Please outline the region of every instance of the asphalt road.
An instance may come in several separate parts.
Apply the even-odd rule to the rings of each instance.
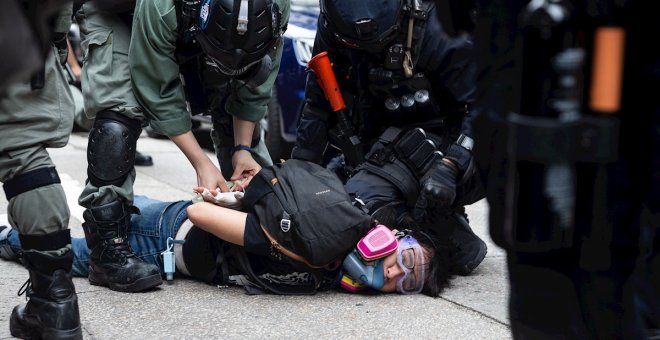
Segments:
[[[75,278],[74,283],[78,292],[83,333],[86,339],[196,339],[217,338],[228,339],[260,338],[333,339],[337,338],[472,339],[511,339],[507,310],[508,284],[504,252],[492,243],[487,231],[488,206],[484,200],[467,207],[472,228],[488,243],[488,256],[471,276],[456,278],[440,297],[388,295],[356,295],[339,292],[327,292],[309,296],[248,296],[240,287],[220,288],[185,279],[176,279],[172,285],[165,284],[154,291],[132,294],[114,292],[104,288],[90,285],[85,278]],[[137,167],[136,193],[164,200],[174,200],[192,198],[191,190],[196,181],[193,169],[184,156],[171,141],[149,138],[144,135],[138,142],[138,150],[154,157],[154,167]],[[62,180],[72,214],[70,225],[74,236],[81,236],[82,209],[75,203],[85,181],[87,136],[83,133],[74,133],[68,146],[60,149],[49,149]],[[14,305],[25,302],[25,296],[20,297],[15,294],[27,278],[27,272],[18,264],[0,260],[0,339],[12,338],[9,332],[9,316]],[[0,194],[0,219],[6,216],[7,201]]]

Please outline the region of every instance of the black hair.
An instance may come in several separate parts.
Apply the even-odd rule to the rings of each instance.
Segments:
[[[425,271],[427,273],[422,292],[424,294],[433,297],[437,297],[443,290],[449,286],[450,280],[454,277],[453,270],[455,258],[454,256],[458,251],[455,245],[445,238],[440,238],[435,235],[428,232],[422,231],[418,223],[407,212],[400,216],[400,211],[393,207],[389,209],[382,208],[376,210],[372,216],[374,224],[383,224],[392,229],[404,230],[418,241],[420,245],[429,252],[429,262],[426,266]]]
[[[443,242],[438,238],[420,230],[412,230],[408,233],[416,239],[421,246],[429,252],[429,263],[425,265],[426,277],[422,291],[423,294],[433,297],[437,297],[444,289],[448,287],[453,276],[452,272],[453,256],[456,250],[454,246],[448,242]]]

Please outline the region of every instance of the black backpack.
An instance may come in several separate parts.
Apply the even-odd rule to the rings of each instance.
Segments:
[[[330,268],[341,264],[345,255],[350,251],[372,226],[371,217],[361,208],[354,206],[341,181],[333,172],[317,164],[300,160],[292,159],[282,163],[276,164],[271,167],[263,168],[247,187],[243,201],[243,208],[256,213],[266,236],[270,239],[272,246],[280,253],[290,258],[301,262],[311,268]]]

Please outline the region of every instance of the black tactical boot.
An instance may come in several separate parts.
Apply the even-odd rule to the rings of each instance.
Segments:
[[[162,284],[162,280],[159,269],[156,265],[146,263],[137,257],[131,248],[127,238],[127,231],[130,224],[130,215],[128,208],[120,200],[85,210],[83,214],[84,220],[83,226],[88,246],[91,250],[88,280],[93,285],[107,286],[112,290],[124,292],[137,292],[152,288]]]
[[[463,210],[449,213],[448,215],[442,215],[438,214],[434,216],[434,232],[440,237],[445,237],[456,247],[457,251],[454,257],[452,273],[465,276],[470,274],[481,263],[485,257],[487,252],[487,246],[484,241],[477,236],[471,228]]]
[[[82,333],[80,321],[77,296],[70,272],[73,260],[73,252],[68,248],[60,248],[63,254],[57,255],[32,249],[26,249],[25,245],[35,240],[42,245],[46,245],[53,241],[52,235],[66,233],[70,243],[69,230],[59,232],[42,236],[29,236],[25,238],[21,235],[24,250],[22,256],[25,266],[29,271],[30,277],[19,291],[19,295],[25,293],[29,302],[17,306],[13,309],[10,319],[10,332],[13,337],[28,339],[82,339]],[[59,249],[56,246],[49,249]]]

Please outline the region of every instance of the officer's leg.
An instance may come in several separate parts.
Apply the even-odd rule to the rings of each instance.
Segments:
[[[141,131],[140,122],[111,111],[103,111],[97,115],[94,126],[89,136],[88,149],[88,182],[79,202],[87,208],[83,214],[85,221],[83,225],[88,246],[91,250],[89,280],[91,284],[107,286],[113,290],[131,292],[141,291],[161,284],[162,280],[158,269],[155,265],[145,263],[136,256],[128,241],[128,235],[130,228],[130,214],[138,211],[130,202],[135,174],[133,164],[136,141]]]
[[[163,283],[156,265],[145,263],[136,257],[127,240],[130,229],[130,214],[138,211],[132,205],[135,174],[134,166],[136,141],[141,131],[141,125],[145,120],[144,114],[132,91],[128,61],[128,50],[130,42],[130,16],[121,16],[98,10],[93,2],[86,2],[76,16],[83,39],[82,44],[86,57],[82,75],[82,87],[86,114],[96,119],[89,135],[88,150],[88,181],[79,198],[79,204],[87,209],[83,214],[87,244],[91,250],[90,259],[89,281],[93,284],[108,286],[112,290],[132,292],[148,289]]]
[[[660,213],[647,211],[644,216],[645,222],[642,232],[640,257],[637,268],[630,281],[628,289],[627,300],[625,300],[624,310],[629,314],[630,323],[629,338],[634,339],[646,338],[655,339],[660,339],[660,287],[660,252]]]
[[[574,276],[576,272],[577,255],[574,250],[561,250],[551,252],[535,254],[509,251],[507,256],[510,286],[509,308],[512,332],[515,339],[589,339],[581,306],[578,302],[578,292],[575,286]]]
[[[3,260],[20,262],[20,258],[22,254],[22,246],[19,233],[14,229],[9,226],[4,226],[0,225],[0,256]],[[78,277],[88,277],[89,255],[89,250],[84,238],[71,238],[71,250],[73,253],[73,262],[71,270],[71,275]]]
[[[0,129],[2,133],[0,140],[0,180],[9,203],[7,209],[10,224],[20,233],[23,263],[29,272],[30,278],[21,292],[27,294],[28,302],[15,307],[11,314],[10,331],[13,336],[24,338],[82,338],[77,297],[71,277],[72,257],[70,233],[68,229],[69,213],[64,192],[60,184],[58,175],[45,147],[60,147],[65,145],[71,131],[73,119],[72,100],[55,48],[51,48],[44,64],[41,82],[14,84],[0,100]]]
[[[29,299],[27,303],[14,308],[10,322],[11,335],[22,338],[38,337],[49,338],[82,338],[77,298],[71,276],[73,256],[70,233],[68,229],[69,211],[64,191],[60,184],[59,177],[44,147],[38,146],[18,151],[2,153],[0,157],[0,178],[9,204],[7,209],[10,223],[19,233],[22,260],[30,275],[28,289],[23,291]],[[38,207],[39,212],[35,214],[34,207]]]

